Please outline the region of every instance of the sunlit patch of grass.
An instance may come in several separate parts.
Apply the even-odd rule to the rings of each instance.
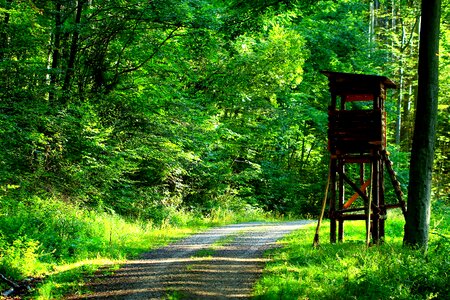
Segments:
[[[201,249],[195,252],[192,256],[192,258],[212,258],[215,253],[215,250],[210,248],[205,248],[207,249]]]
[[[43,283],[38,286],[34,292],[33,299],[43,300],[52,299],[60,299],[66,294],[71,291],[77,290],[81,293],[84,292],[84,281],[87,276],[94,274],[98,269],[101,264],[107,263],[111,263],[113,262],[102,260],[97,261],[92,259],[91,261],[87,261],[70,264],[57,268],[57,270],[48,275]]]
[[[106,266],[110,267],[117,266],[121,261],[106,259],[98,258],[100,259],[95,259],[79,261],[74,263],[67,264],[56,266],[54,267],[54,271],[49,274],[49,275],[53,275],[66,272],[69,272],[75,269],[81,268],[85,268],[87,266]]]
[[[435,250],[437,241],[431,241],[428,254],[424,256],[421,252],[404,248],[402,244],[403,226],[404,222],[401,215],[392,214],[386,224],[386,241],[383,245],[366,248],[365,243],[365,222],[347,222],[345,226],[346,234],[344,243],[330,244],[328,240],[329,236],[329,225],[326,221],[321,231],[321,244],[319,248],[312,248],[312,241],[314,236],[315,224],[310,225],[286,237],[281,243],[283,248],[274,250],[268,254],[273,260],[267,264],[263,277],[257,284],[255,288],[255,297],[261,299],[435,299],[441,299],[450,296],[450,259],[448,255],[450,248],[450,244],[441,239],[440,243],[445,244]]]
[[[220,250],[224,248],[227,244],[231,244],[237,237],[246,233],[245,229],[239,231],[223,237],[219,239],[210,245],[210,247],[203,249],[197,251],[192,257],[195,258],[212,258],[218,250]]]
[[[217,250],[228,244],[229,244],[235,241],[238,236],[245,234],[246,231],[245,230],[241,230],[239,231],[221,238],[213,243],[212,246],[213,249]]]
[[[192,257],[195,258],[212,258],[218,250],[222,249],[225,245],[230,243],[234,241],[239,233],[234,233],[219,239],[219,240],[215,241],[210,247],[196,251]]]
[[[163,299],[166,300],[173,300],[184,299],[186,298],[186,294],[182,292],[178,291],[168,291]]]

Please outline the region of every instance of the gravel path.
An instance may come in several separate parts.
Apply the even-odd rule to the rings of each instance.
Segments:
[[[113,275],[107,275],[94,279],[88,286],[92,293],[85,295],[66,298],[70,299],[247,299],[251,297],[252,287],[261,274],[267,259],[263,259],[263,253],[268,249],[276,247],[276,241],[293,230],[298,229],[311,221],[295,221],[280,223],[246,223],[226,226],[212,229],[202,233],[191,236],[169,246],[144,254],[141,259],[129,261]]]

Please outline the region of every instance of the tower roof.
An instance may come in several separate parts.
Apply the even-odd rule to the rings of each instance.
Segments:
[[[393,81],[388,78],[384,76],[372,75],[360,74],[348,73],[325,71],[321,71],[321,73],[327,76],[330,82],[332,88],[336,88],[341,91],[344,90],[348,92],[354,90],[359,93],[364,92],[364,90],[371,91],[375,85],[383,84],[387,88],[397,88],[397,85]]]

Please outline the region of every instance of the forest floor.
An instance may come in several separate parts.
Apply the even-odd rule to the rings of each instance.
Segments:
[[[92,277],[87,284],[88,293],[70,296],[65,299],[246,299],[252,296],[253,286],[260,276],[267,260],[264,256],[265,251],[277,246],[276,241],[292,231],[298,229],[311,222],[306,220],[277,223],[254,222],[230,225],[212,229],[189,237],[168,246],[143,254],[139,259],[128,261],[119,269],[111,274],[98,274]]]

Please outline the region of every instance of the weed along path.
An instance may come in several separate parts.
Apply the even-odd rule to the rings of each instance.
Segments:
[[[294,221],[279,223],[263,223],[259,222],[230,225],[212,229],[202,233],[197,234],[165,247],[145,254],[138,260],[129,261],[113,274],[95,278],[88,284],[88,288],[92,292],[84,295],[68,297],[68,299],[245,299],[251,297],[253,285],[260,276],[266,260],[263,256],[265,251],[276,246],[276,241],[285,235],[309,223],[311,221]]]

